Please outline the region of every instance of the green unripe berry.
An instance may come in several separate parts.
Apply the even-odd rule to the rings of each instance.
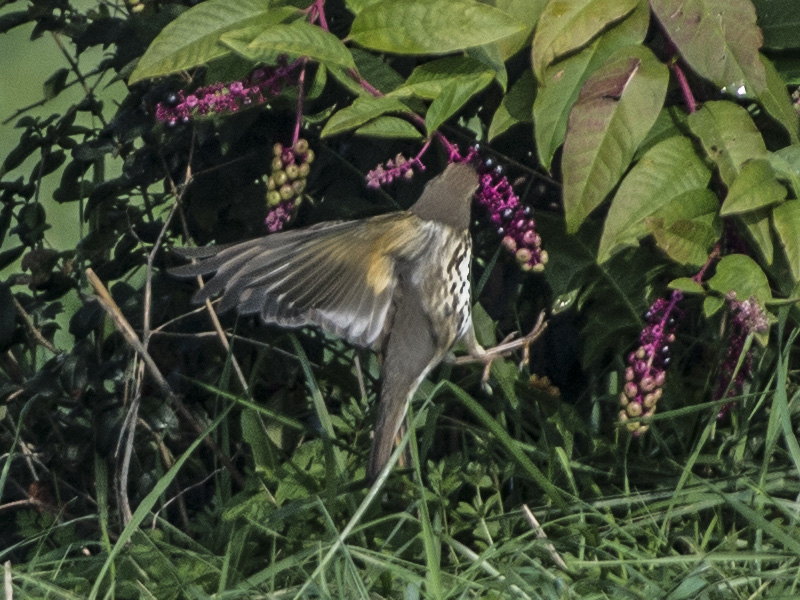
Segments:
[[[286,183],[287,184],[282,185],[279,192],[280,197],[284,200],[288,200],[292,198],[295,194],[293,189],[290,184]]]
[[[285,168],[287,176],[291,180],[295,180],[299,178],[299,167],[295,164],[290,164]]]
[[[283,151],[283,147],[280,143],[276,143],[273,147],[273,154],[275,157],[279,157],[282,155]]]
[[[303,154],[307,152],[309,148],[308,141],[300,137],[295,143],[293,149],[298,154]]]
[[[284,185],[288,181],[288,177],[285,171],[279,170],[272,174],[272,178],[274,179],[276,188]]]
[[[303,163],[299,165],[298,164],[299,178],[305,178],[309,175],[310,171],[310,167],[307,163]]]
[[[271,165],[272,167],[272,171],[275,172],[281,170],[283,167],[283,163],[280,156],[276,156],[278,157],[273,158]]]
[[[281,195],[277,190],[273,190],[267,193],[267,203],[269,207],[273,207],[278,205],[281,201]]]

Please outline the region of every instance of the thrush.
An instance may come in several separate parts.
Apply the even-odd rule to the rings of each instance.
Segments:
[[[473,166],[456,162],[427,184],[420,198],[410,209],[359,220],[328,222],[306,228],[273,234],[237,244],[178,250],[183,257],[198,259],[196,263],[177,267],[171,272],[181,278],[216,273],[192,298],[198,304],[221,293],[218,312],[234,308],[242,315],[258,314],[264,322],[286,327],[314,325],[357,346],[369,348],[382,353],[380,401],[366,476],[372,482],[387,463],[410,400],[424,378],[447,354],[456,342],[463,339],[470,354],[477,356],[483,353],[472,326],[470,276],[472,242],[469,233],[471,201],[479,182]]]

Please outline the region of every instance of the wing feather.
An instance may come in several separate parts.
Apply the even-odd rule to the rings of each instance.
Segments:
[[[403,232],[403,220],[419,220],[411,213],[394,213],[359,221],[328,223],[300,230],[276,234],[233,245],[179,250],[180,256],[198,259],[198,262],[171,269],[172,274],[182,277],[215,274],[193,298],[197,304],[221,293],[220,312],[235,307],[241,314],[258,314],[266,322],[288,327],[316,325],[357,345],[377,347],[381,344],[397,280],[396,265],[409,250],[408,238]]]

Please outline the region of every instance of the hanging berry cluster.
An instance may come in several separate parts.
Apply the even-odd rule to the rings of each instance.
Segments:
[[[314,159],[314,152],[309,147],[307,140],[301,138],[296,141],[292,147],[286,148],[279,143],[275,144],[273,148],[274,157],[271,164],[271,173],[267,182],[267,202],[269,210],[265,223],[269,232],[276,232],[282,230],[287,221],[291,218],[300,203],[310,169],[310,165]]]

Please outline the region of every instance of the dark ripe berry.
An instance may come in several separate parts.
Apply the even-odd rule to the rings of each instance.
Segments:
[[[674,318],[672,317],[671,316],[668,320],[668,324],[671,328],[672,327],[674,326],[676,322]]]
[[[644,315],[644,319],[648,321],[652,318],[653,314],[652,311],[648,310]]]
[[[179,98],[177,94],[172,93],[167,96],[166,101],[167,105],[172,107],[176,106],[179,102]]]
[[[508,208],[504,210],[502,214],[505,219],[510,219],[513,215],[514,214],[512,209]]]
[[[497,229],[497,233],[499,236],[503,236],[505,233],[505,232],[504,228],[500,227]]]
[[[304,154],[308,151],[309,147],[308,141],[300,137],[295,143],[293,148],[296,153],[300,154]]]
[[[286,172],[282,170],[276,172],[271,176],[274,178],[276,187],[283,186],[287,182],[288,178]]]
[[[189,123],[190,119],[190,117],[186,115],[184,115],[181,120],[182,123],[185,124]]]
[[[664,358],[662,362],[665,367],[669,365],[671,362],[671,358],[668,356]]]
[[[286,184],[282,185],[279,192],[280,196],[283,200],[288,200],[295,195],[293,188],[290,184],[286,183]]]
[[[273,147],[273,155],[276,157],[280,157],[283,152],[283,148],[282,144],[278,143],[275,143]]]
[[[494,174],[499,177],[503,175],[504,174],[504,170],[502,166],[501,165],[497,165],[494,170]]]
[[[665,356],[669,355],[670,351],[670,350],[669,346],[666,346],[666,345],[661,348],[661,354]]]
[[[299,175],[299,168],[296,164],[291,164],[286,167],[286,172],[289,179],[294,180],[298,179]]]
[[[273,173],[274,172],[279,172],[283,167],[283,162],[280,157],[281,156],[276,156],[272,161],[271,165]]]
[[[495,163],[494,162],[491,158],[487,158],[486,160],[485,158],[484,165],[485,169],[490,170],[494,167]]]
[[[524,206],[523,211],[526,216],[530,215],[532,211],[532,209],[528,206]]]

